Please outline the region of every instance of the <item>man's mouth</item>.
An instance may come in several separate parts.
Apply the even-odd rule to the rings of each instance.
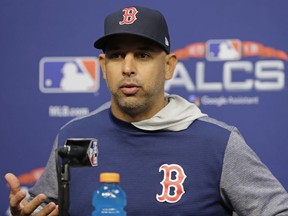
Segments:
[[[128,95],[133,95],[137,93],[139,91],[140,87],[138,85],[131,83],[125,83],[121,85],[121,90],[123,94]]]

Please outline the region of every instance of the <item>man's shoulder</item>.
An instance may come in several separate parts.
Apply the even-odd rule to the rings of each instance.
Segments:
[[[220,140],[224,139],[225,140],[229,139],[230,135],[235,131],[236,127],[232,125],[230,125],[224,122],[208,116],[204,116],[199,118],[192,123],[188,129],[189,130],[191,130],[191,134],[197,134],[208,139],[215,140]]]
[[[102,122],[106,122],[104,120],[108,118],[110,110],[111,102],[106,102],[96,109],[86,115],[74,118],[61,127],[61,130],[71,127],[81,127],[81,125],[89,125],[94,124],[94,123],[98,125]]]
[[[230,132],[235,129],[235,126],[233,125],[231,125],[225,122],[212,117],[206,116],[198,118],[198,121],[203,124],[207,126],[205,127],[212,127],[228,131]]]

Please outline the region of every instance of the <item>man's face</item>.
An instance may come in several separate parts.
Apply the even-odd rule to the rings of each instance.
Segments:
[[[172,75],[171,69],[168,62],[168,56],[163,49],[153,42],[137,36],[119,35],[110,39],[106,48],[105,53],[99,56],[100,63],[102,68],[104,78],[106,81],[112,96],[112,112],[120,112],[131,116],[142,115],[144,119],[149,116],[151,117],[163,107],[164,95],[164,84],[165,80],[170,79]]]

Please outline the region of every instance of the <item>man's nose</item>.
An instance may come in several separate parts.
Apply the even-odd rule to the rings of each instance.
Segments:
[[[123,76],[132,76],[136,74],[135,69],[136,69],[135,66],[135,59],[133,53],[127,53],[124,58],[122,68],[122,72]]]

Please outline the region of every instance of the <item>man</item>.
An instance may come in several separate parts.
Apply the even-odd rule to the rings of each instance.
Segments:
[[[93,210],[91,202],[93,192],[98,186],[99,172],[119,172],[121,176],[121,185],[127,193],[127,214],[136,216],[175,215],[232,215],[233,210],[240,215],[255,216],[288,215],[288,194],[267,168],[247,145],[237,129],[209,117],[201,112],[195,105],[176,95],[165,95],[164,90],[164,81],[172,78],[177,61],[176,55],[170,52],[170,41],[166,21],[160,12],[142,7],[134,6],[121,9],[107,16],[105,20],[105,35],[96,41],[94,46],[104,51],[99,57],[101,68],[111,94],[111,103],[105,104],[87,116],[73,120],[61,128],[55,142],[54,149],[63,145],[68,138],[97,138],[99,148],[99,166],[95,168],[79,168],[71,169],[70,215],[90,215]],[[6,179],[11,188],[10,203],[12,215],[31,215],[46,199],[57,202],[57,182],[54,150],[53,150],[45,171],[41,178],[30,191],[32,197],[29,202],[24,199],[25,194],[20,190],[17,178],[11,174],[6,174]],[[39,215],[58,215],[58,208],[53,201],[45,207],[37,209]]]

